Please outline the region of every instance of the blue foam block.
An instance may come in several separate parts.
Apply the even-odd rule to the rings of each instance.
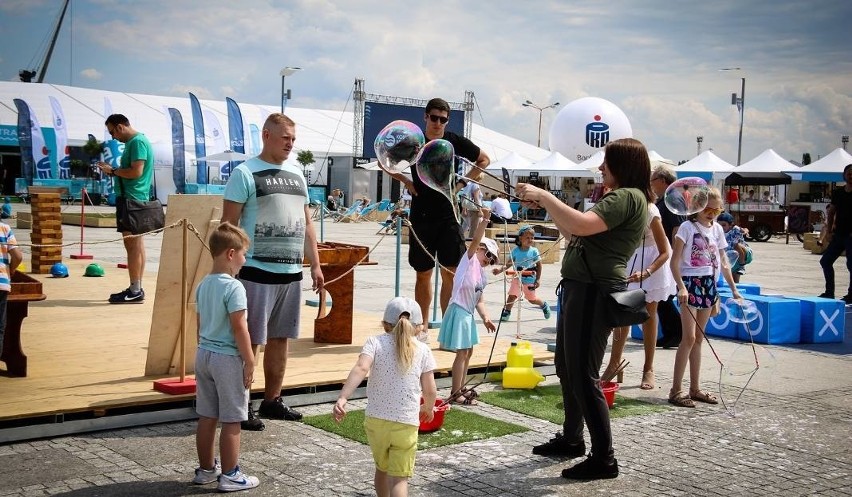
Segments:
[[[800,342],[801,307],[798,300],[784,298],[753,295],[742,295],[746,299],[754,302],[759,314],[756,320],[746,324],[738,323],[732,323],[736,327],[738,339],[749,340],[749,333],[755,342],[767,344],[787,344]],[[722,312],[717,318],[726,318],[726,313]]]
[[[741,282],[735,284],[740,294],[745,295],[747,294],[752,295],[761,295],[761,289],[759,285],[754,283],[749,283]],[[730,291],[730,289],[727,284],[724,278],[720,278],[720,280],[717,286],[719,291],[725,290]]]
[[[801,316],[801,343],[843,343],[845,334],[845,305],[842,301],[817,297],[804,296],[788,297],[798,300],[800,304]]]

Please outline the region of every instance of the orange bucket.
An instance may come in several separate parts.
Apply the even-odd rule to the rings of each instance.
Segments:
[[[427,422],[421,421],[419,428],[419,433],[430,433],[438,430],[442,427],[444,420],[445,412],[450,409],[450,404],[445,402],[441,399],[436,399],[435,401],[434,416],[431,422]],[[425,401],[421,397],[421,405]]]
[[[615,393],[619,388],[619,384],[614,382],[604,382],[600,385],[604,394],[608,407],[611,408],[613,407],[615,398]]]

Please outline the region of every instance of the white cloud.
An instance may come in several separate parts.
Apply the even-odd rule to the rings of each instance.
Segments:
[[[92,68],[88,68],[80,71],[80,75],[84,78],[90,80],[98,80],[104,77],[102,73],[96,69]]]

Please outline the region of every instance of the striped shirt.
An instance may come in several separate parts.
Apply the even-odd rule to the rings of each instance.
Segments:
[[[17,247],[17,242],[14,234],[10,226],[0,222],[0,261],[3,261],[0,265],[0,291],[11,292],[10,271],[9,266],[11,261],[8,249]]]

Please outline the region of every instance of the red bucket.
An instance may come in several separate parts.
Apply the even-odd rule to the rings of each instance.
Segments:
[[[430,433],[438,430],[442,427],[444,420],[445,412],[450,409],[450,404],[445,402],[441,399],[435,399],[434,416],[431,422],[427,422],[421,421],[419,428],[419,433]],[[425,401],[421,397],[421,405]]]
[[[619,384],[614,382],[603,382],[601,385],[602,390],[609,408],[613,408],[615,397],[615,393],[619,388]]]

